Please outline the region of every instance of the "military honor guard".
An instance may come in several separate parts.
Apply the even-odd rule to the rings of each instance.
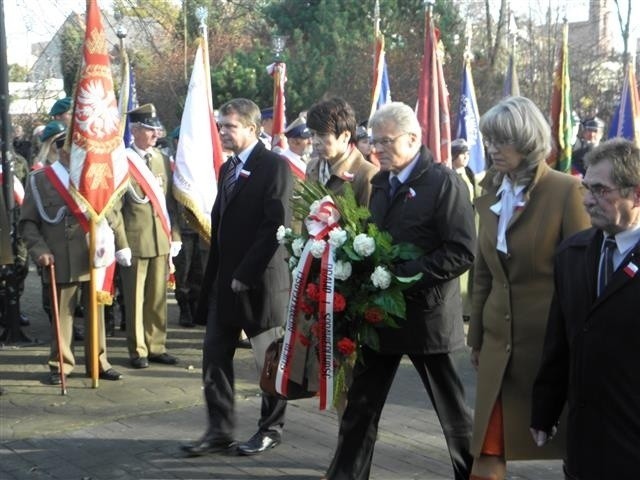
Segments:
[[[134,142],[132,147],[126,149],[129,163],[130,183],[118,209],[118,219],[113,225],[116,242],[116,260],[121,267],[126,319],[127,342],[131,366],[139,369],[149,367],[149,362],[153,362],[172,365],[177,363],[178,359],[166,352],[167,324],[167,282],[170,259],[180,253],[181,245],[179,227],[171,218],[175,218],[176,204],[171,193],[172,176],[169,158],[162,154],[155,146],[163,128],[157,116],[155,107],[150,103],[128,112]]]

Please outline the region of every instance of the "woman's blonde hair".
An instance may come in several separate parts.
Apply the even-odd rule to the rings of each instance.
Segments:
[[[496,144],[512,145],[516,151],[524,157],[521,166],[515,174],[517,184],[527,184],[531,181],[540,162],[545,161],[551,151],[551,130],[548,122],[535,104],[527,98],[519,96],[514,96],[503,99],[484,114],[480,121],[480,128],[485,141]],[[493,173],[493,181],[497,186],[501,183],[504,175],[490,167],[489,174]]]

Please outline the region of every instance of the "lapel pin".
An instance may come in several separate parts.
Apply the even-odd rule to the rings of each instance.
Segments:
[[[251,172],[247,170],[243,169],[241,169],[239,175],[241,177],[246,178],[250,176]]]
[[[623,269],[627,276],[631,278],[635,277],[638,271],[638,266],[633,263],[634,262],[629,262]]]

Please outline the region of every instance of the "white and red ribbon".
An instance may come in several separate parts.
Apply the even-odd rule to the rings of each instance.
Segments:
[[[165,196],[157,179],[137,152],[131,148],[127,148],[126,150],[130,168],[129,169],[131,174],[140,186],[150,201],[154,210],[160,219],[163,229],[171,241],[171,233],[170,220],[166,204]]]
[[[24,188],[22,184],[18,178],[14,174],[13,179],[13,196],[15,203],[19,206],[21,206],[24,200],[25,192]],[[0,184],[4,184],[4,179],[2,170],[2,166],[0,164]]]
[[[330,231],[338,225],[340,214],[330,196],[326,196],[320,202],[318,210],[305,219],[305,224],[310,235],[304,247],[294,274],[288,307],[283,348],[276,377],[276,388],[279,393],[286,397],[294,350],[295,340],[299,334],[296,323],[296,318],[300,310],[300,302],[308,281],[309,274],[314,258],[311,254],[311,249],[314,241],[327,236]],[[333,346],[333,317],[335,249],[327,242],[321,260],[319,287],[320,293],[318,313],[319,333],[319,360],[320,410],[324,410],[333,403],[333,365],[334,361]]]

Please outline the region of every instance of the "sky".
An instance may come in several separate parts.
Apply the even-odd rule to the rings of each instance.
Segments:
[[[68,15],[72,12],[84,13],[86,6],[85,0],[4,0],[5,19],[8,50],[7,55],[9,63],[17,63],[23,65],[30,65],[33,60],[30,56],[29,44],[51,39]],[[588,17],[588,8],[589,0],[512,0],[512,5],[517,14],[529,14],[542,16],[550,4],[554,10],[558,8],[562,15],[566,12],[569,21],[585,21]],[[633,0],[635,7],[632,23],[632,38],[640,36],[640,5],[637,0]],[[484,4],[484,0],[458,0],[457,3],[463,8],[472,4]],[[113,0],[98,0],[98,5],[102,8],[110,9]],[[617,27],[617,20],[614,15],[614,27]],[[498,0],[492,0],[494,4],[499,5]],[[497,14],[497,5],[494,9]]]

